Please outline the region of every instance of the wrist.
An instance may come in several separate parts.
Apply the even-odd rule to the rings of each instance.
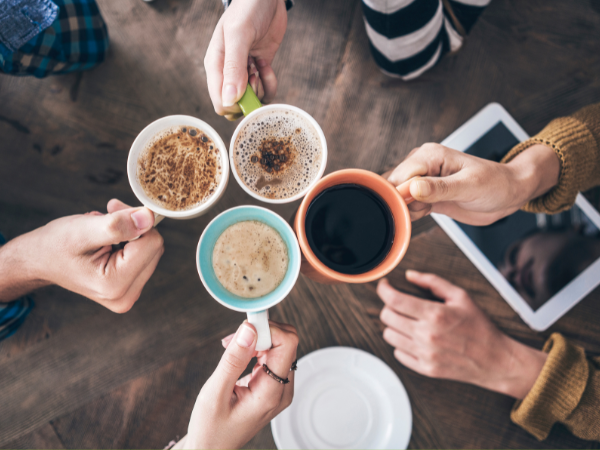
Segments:
[[[509,172],[513,191],[513,197],[515,204],[519,208],[529,201],[534,199],[544,194],[558,184],[560,173],[560,160],[552,148],[541,144],[535,144],[523,151],[512,160],[506,164],[506,168]]]
[[[523,399],[527,395],[534,385],[547,359],[547,354],[540,350],[530,347],[515,340],[505,335],[506,342],[503,345],[505,352],[505,358],[502,359],[499,369],[503,375],[499,377],[491,388],[493,390],[518,399]]]
[[[5,302],[13,300],[35,289],[51,284],[49,281],[43,279],[40,272],[33,263],[38,257],[35,252],[32,252],[30,246],[34,231],[12,240],[0,248],[0,272],[3,275],[0,279],[0,302]]]

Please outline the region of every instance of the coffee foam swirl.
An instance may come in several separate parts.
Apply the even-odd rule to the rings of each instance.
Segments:
[[[270,110],[257,116],[240,130],[232,150],[235,170],[242,181],[249,189],[261,196],[272,199],[284,199],[292,197],[307,188],[318,175],[322,164],[322,154],[321,141],[313,125],[296,112],[287,110]],[[282,163],[278,162],[280,156]]]
[[[137,175],[138,181],[146,194],[156,204],[167,209],[175,211],[182,211],[192,209],[204,203],[213,195],[222,179],[222,167],[219,149],[206,133],[196,127],[182,126],[174,126],[158,133],[148,142],[138,156]]]

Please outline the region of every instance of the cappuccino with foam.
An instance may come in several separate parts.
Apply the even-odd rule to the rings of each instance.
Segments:
[[[195,127],[175,126],[158,133],[148,142],[138,158],[137,175],[139,183],[148,197],[159,206],[174,211],[189,210],[205,202],[214,194],[223,176],[221,159],[219,150],[214,142],[201,130]]]
[[[239,222],[226,229],[217,240],[214,247],[212,259],[214,272],[218,279],[225,289],[234,294],[244,298],[255,298],[263,296],[275,290],[285,277],[288,266],[288,257],[287,246],[277,231],[268,225],[258,221],[251,220]]]
[[[233,167],[242,182],[253,192],[262,197],[278,200],[290,198],[306,189],[319,176],[323,158],[323,151],[319,135],[311,123],[295,111],[289,110],[268,110],[255,117],[240,130],[236,138],[233,150]]]

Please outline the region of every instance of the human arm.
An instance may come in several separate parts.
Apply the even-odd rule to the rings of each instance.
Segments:
[[[296,359],[298,337],[294,326],[270,322],[271,335],[273,346],[270,350],[256,353],[256,330],[251,324],[244,322],[235,334],[224,339],[222,344],[227,348],[216,370],[202,388],[194,406],[187,434],[173,448],[203,449],[208,448],[240,448],[282,411],[290,405],[293,398],[294,388],[294,372],[289,370]],[[267,365],[272,372],[283,378],[289,378],[289,383],[281,384],[269,376],[263,369],[263,364]],[[257,362],[250,374],[240,378],[253,356],[257,356]]]
[[[423,375],[465,382],[508,395],[518,399],[510,416],[513,421],[540,440],[545,439],[555,423],[562,423],[576,435],[585,439],[600,439],[600,358],[586,358],[584,350],[571,344],[558,334],[553,334],[540,351],[520,343],[498,330],[463,290],[434,275],[407,271],[406,276],[408,281],[430,291],[444,303],[423,300],[397,291],[385,280],[380,281],[377,291],[385,305],[380,318],[387,327],[383,334],[384,339],[395,348],[394,355],[401,363]]]
[[[0,249],[0,302],[9,301],[45,285],[55,284],[87,297],[116,312],[127,312],[139,297],[143,287],[152,274],[163,252],[163,239],[153,227],[154,219],[153,213],[145,208],[131,208],[116,199],[108,203],[108,215],[97,212],[60,218],[10,241]],[[123,242],[127,243],[122,249],[114,250],[112,246]],[[126,242],[140,236],[137,240]]]
[[[409,206],[412,220],[416,220],[432,212],[439,212],[471,225],[487,225],[523,207],[526,211],[554,213],[572,206],[578,192],[600,184],[600,103],[583,109],[571,116],[554,120],[536,136],[518,145],[507,154],[501,164],[485,160],[435,144],[426,144],[412,151],[404,162],[392,171],[384,175],[395,185],[405,197],[413,197],[416,201]],[[416,176],[422,177],[411,181]]]
[[[287,19],[286,4],[284,0],[245,0],[232,2],[219,21],[212,36],[204,61],[209,93],[217,114],[222,115],[231,120],[235,120],[241,116],[241,110],[236,103],[242,96],[249,82],[263,103],[269,103],[276,96],[277,80],[271,64],[282,41],[287,27]]]

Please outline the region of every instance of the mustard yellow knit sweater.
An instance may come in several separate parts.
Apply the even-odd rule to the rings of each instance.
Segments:
[[[562,335],[554,333],[546,343],[543,350],[548,353],[548,358],[532,389],[523,400],[517,401],[511,413],[511,419],[540,440],[546,439],[554,423],[562,423],[575,435],[584,439],[600,441],[600,357],[587,358],[583,349],[568,342]],[[600,185],[600,103],[585,107],[571,116],[554,119],[540,133],[512,149],[502,161],[507,162],[532,145],[540,143],[553,148],[561,161],[561,171],[558,185],[544,195],[529,202],[522,209],[531,212],[555,213],[572,207],[578,192]]]

